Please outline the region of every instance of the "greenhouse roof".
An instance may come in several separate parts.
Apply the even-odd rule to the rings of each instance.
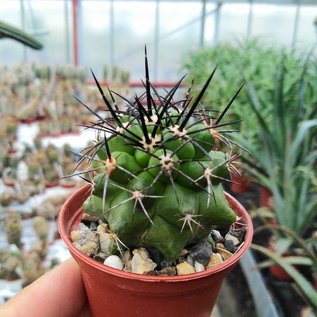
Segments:
[[[316,5],[317,7],[317,0],[205,0],[206,3],[248,3],[261,4],[282,5],[288,5],[292,4],[298,5],[296,4],[303,5]],[[158,0],[158,2],[204,2],[204,0]],[[85,2],[94,1],[99,1],[97,0],[81,0]],[[120,0],[129,2],[134,1],[135,3],[135,0]],[[137,0],[140,1],[149,2],[149,0]],[[61,1],[65,1],[63,0],[58,0]],[[101,1],[105,1],[103,0],[98,0]]]
[[[297,4],[302,5],[317,5],[317,0],[205,0],[208,4],[213,2],[218,3],[247,3],[262,4],[283,5]],[[161,0],[157,0],[160,2],[187,2],[185,1],[191,2],[195,1],[199,2],[203,2],[204,0]],[[133,0],[122,0],[125,1],[135,1]],[[91,1],[89,0],[84,0],[87,1]],[[142,0],[145,1],[149,1],[147,0]]]

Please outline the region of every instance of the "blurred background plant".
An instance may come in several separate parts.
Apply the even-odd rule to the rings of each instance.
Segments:
[[[237,119],[241,119],[240,132],[231,136],[249,152],[241,151],[241,159],[244,164],[244,168],[253,178],[255,182],[267,188],[273,194],[274,216],[276,222],[290,228],[299,234],[304,233],[309,225],[309,221],[316,215],[316,186],[313,187],[317,154],[316,138],[317,124],[317,83],[316,62],[310,54],[297,54],[263,46],[256,40],[240,43],[237,47],[221,45],[213,49],[205,49],[191,54],[185,59],[184,68],[194,75],[194,92],[205,72],[210,69],[209,65],[218,65],[213,88],[207,91],[204,103],[210,105],[219,100],[221,95],[228,99],[233,87],[244,77],[246,82],[246,87],[241,92],[234,108]],[[223,104],[228,100],[220,100]]]
[[[244,77],[246,84],[235,104],[236,120],[242,120],[238,127],[241,132],[230,136],[248,151],[241,151],[241,161],[246,174],[252,177],[251,191],[256,189],[257,194],[266,193],[270,200],[261,199],[252,202],[255,221],[259,221],[257,232],[263,233],[264,228],[268,233],[268,240],[254,239],[261,244],[254,244],[253,248],[269,259],[260,264],[259,268],[270,268],[270,272],[276,272],[276,267],[280,268],[310,308],[316,314],[317,304],[316,282],[317,262],[316,234],[317,200],[317,85],[316,59],[309,53],[290,52],[280,49],[263,46],[259,40],[242,42],[236,46],[221,45],[213,49],[207,48],[192,53],[186,57],[183,66],[188,72],[194,75],[193,91],[196,92],[196,88],[210,67],[218,65],[213,88],[206,93],[204,103],[210,105],[219,101],[225,104],[226,100],[220,100],[221,96],[228,98],[234,86]],[[188,78],[187,84],[193,79]]]
[[[246,163],[246,168],[254,176],[258,183],[267,188],[272,194],[272,207],[274,214],[274,221],[279,224],[291,229],[298,234],[303,237],[308,233],[312,224],[311,220],[317,215],[317,191],[313,181],[316,176],[317,142],[316,136],[317,126],[317,82],[316,69],[312,67],[310,56],[298,60],[297,64],[289,68],[283,53],[278,62],[276,70],[272,78],[275,87],[266,99],[257,90],[251,81],[248,82],[247,89],[249,100],[249,104],[255,116],[256,128],[258,139],[257,143],[237,135],[238,140],[254,155],[250,158],[242,154],[242,158]],[[262,109],[270,110],[265,113]]]

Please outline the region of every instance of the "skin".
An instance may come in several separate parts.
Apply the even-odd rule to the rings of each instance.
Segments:
[[[11,299],[0,307],[0,317],[25,317],[23,316],[36,317],[40,316],[43,317],[91,317],[86,295],[79,267],[73,259],[70,259],[44,275],[30,285],[25,288]]]

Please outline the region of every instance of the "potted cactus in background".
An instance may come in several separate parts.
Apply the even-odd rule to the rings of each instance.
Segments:
[[[196,98],[192,100],[189,89],[183,99],[176,100],[182,78],[164,97],[150,84],[147,58],[145,53],[145,93],[131,101],[123,97],[127,110],[120,110],[115,101],[115,92],[108,90],[110,98],[106,97],[94,74],[95,82],[111,116],[108,120],[82,103],[90,111],[96,115],[97,121],[88,127],[97,130],[97,139],[83,151],[79,163],[88,161],[89,169],[74,175],[84,176],[89,183],[71,196],[62,207],[58,220],[60,233],[81,269],[90,305],[94,316],[210,316],[223,280],[247,249],[252,239],[252,223],[245,209],[232,197],[224,192],[221,182],[230,181],[230,173],[238,173],[235,163],[236,156],[228,138],[223,138],[222,132],[236,122],[224,122],[223,119],[242,87],[240,87],[222,111],[203,109],[201,100],[215,73],[211,74]]]

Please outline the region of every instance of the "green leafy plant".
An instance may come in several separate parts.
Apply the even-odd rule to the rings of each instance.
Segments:
[[[208,238],[212,228],[229,226],[236,221],[236,216],[227,202],[222,185],[223,181],[230,181],[230,172],[237,172],[234,162],[237,156],[232,153],[232,146],[228,138],[222,138],[226,127],[237,122],[223,122],[225,116],[242,87],[230,98],[222,111],[205,110],[201,105],[201,101],[215,73],[216,69],[211,73],[195,99],[190,98],[190,89],[183,100],[173,100],[183,79],[162,97],[150,82],[147,57],[145,55],[145,71],[144,94],[137,96],[131,101],[108,89],[109,98],[106,97],[97,79],[93,76],[100,93],[111,115],[105,117],[81,103],[97,117],[97,121],[88,127],[97,130],[99,137],[85,149],[79,164],[88,160],[90,168],[83,173],[91,175],[86,180],[92,183],[92,193],[83,206],[85,212],[102,219],[107,224],[119,251],[122,246],[145,247],[159,251],[165,258],[173,260],[179,257],[184,247]],[[115,100],[115,96],[122,99],[126,106],[126,110],[120,110]]]
[[[316,76],[316,67],[313,60],[306,61],[302,54],[287,52],[281,52],[280,48],[266,46],[259,39],[251,39],[253,40],[220,45],[214,48],[206,48],[194,51],[184,57],[183,68],[195,78],[193,89],[194,96],[199,91],[199,87],[207,76],[206,72],[212,66],[217,65],[217,74],[213,81],[213,89],[209,89],[204,96],[204,103],[211,106],[215,103],[222,104],[230,95],[242,76],[245,78],[245,81],[253,86],[258,98],[262,101],[257,104],[257,110],[261,115],[268,122],[276,109],[277,100],[273,96],[277,94],[277,82],[279,75],[281,80],[284,102],[283,108],[289,103],[295,104],[293,89],[295,88],[298,93],[297,99],[305,91],[304,97],[305,101],[306,112],[314,108],[314,98],[316,99],[316,88],[315,84]],[[252,110],[252,102],[249,97],[249,91],[244,88],[235,104],[234,119],[242,121],[239,127],[239,134],[234,134],[233,138],[240,142],[241,139],[247,139],[252,145],[252,150],[257,150],[262,148],[262,140],[259,139],[258,122],[256,117],[256,113]],[[277,69],[284,68],[284,74],[277,75]],[[280,66],[281,55],[283,55],[283,66]],[[187,78],[188,84],[192,78]],[[302,81],[302,88],[296,87],[300,85]],[[296,113],[293,113],[293,117],[296,118]]]
[[[275,264],[279,265],[289,276],[292,280],[294,285],[299,293],[315,314],[317,313],[317,291],[313,286],[312,279],[316,279],[317,267],[316,238],[312,236],[310,239],[303,240],[297,233],[286,227],[280,226],[274,226],[274,230],[283,232],[285,234],[292,237],[292,240],[295,241],[296,249],[296,254],[294,254],[287,256],[279,254],[262,246],[254,244],[250,245],[252,249],[265,255],[270,260],[260,263],[256,268],[262,269]],[[300,268],[304,268],[302,267],[310,269],[311,278],[310,279],[303,272]]]
[[[23,31],[18,28],[15,27],[10,24],[0,21],[0,39],[3,38],[9,38],[19,42],[31,48],[39,50],[44,46],[37,40],[30,35]]]
[[[237,138],[254,156],[254,160],[244,157],[249,170],[260,183],[270,189],[274,206],[275,218],[277,223],[293,230],[302,236],[310,225],[310,221],[316,214],[316,191],[312,185],[312,178],[303,172],[303,168],[313,171],[317,159],[316,137],[317,125],[316,110],[317,100],[316,87],[311,87],[310,76],[308,68],[308,58],[298,65],[299,74],[294,78],[293,73],[288,71],[282,58],[274,80],[275,87],[268,99],[258,95],[254,86],[250,82],[247,89],[252,110],[256,117],[258,137],[261,144],[261,148],[246,139]],[[263,109],[264,105],[269,103],[273,104],[269,113],[263,114],[260,109]]]
[[[317,294],[313,287],[312,276],[316,275],[317,263],[316,248],[307,237],[315,229],[314,221],[317,214],[316,168],[317,150],[316,134],[317,128],[316,107],[317,103],[316,78],[315,70],[309,56],[298,59],[297,65],[290,69],[284,57],[280,58],[276,74],[271,78],[274,85],[273,91],[265,97],[260,95],[252,83],[248,83],[247,87],[251,108],[256,117],[258,138],[260,142],[254,143],[250,140],[237,137],[243,146],[253,153],[254,159],[244,157],[248,170],[258,182],[269,189],[272,194],[272,210],[261,207],[255,213],[270,218],[268,224],[263,228],[269,228],[274,236],[274,251],[259,245],[253,245],[253,248],[267,256],[270,260],[258,265],[264,267],[277,263],[291,277],[300,293],[312,309],[316,312]],[[298,266],[308,267],[311,274],[311,279],[304,275]],[[270,111],[264,113],[262,110],[265,105],[269,105]]]

